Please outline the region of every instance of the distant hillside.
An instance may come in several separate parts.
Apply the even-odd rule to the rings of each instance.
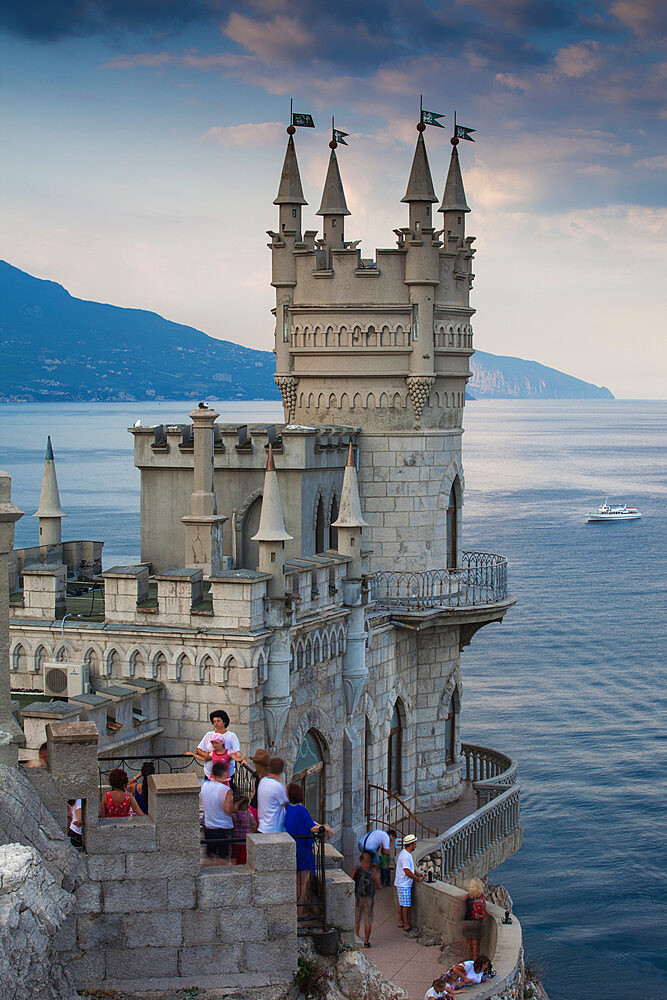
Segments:
[[[74,298],[61,285],[32,276],[0,260],[0,350],[3,362],[0,401],[136,400],[191,397],[225,399],[278,399],[278,392],[274,382],[275,360],[273,353],[254,350],[211,337],[191,327],[173,323],[152,312],[118,307]],[[613,398],[611,392],[534,362],[477,352],[471,360],[470,398]]]
[[[468,384],[470,391],[467,395],[476,399],[487,398],[546,399],[571,398],[614,398],[610,390],[605,387],[600,387],[536,362],[507,356],[497,356],[477,350],[470,360],[472,376]]]

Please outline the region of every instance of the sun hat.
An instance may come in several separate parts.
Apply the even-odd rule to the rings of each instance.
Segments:
[[[404,846],[407,846],[417,842],[418,838],[413,834],[408,834],[403,841]]]
[[[250,758],[255,764],[260,764],[268,767],[269,762],[271,758],[269,751],[263,748],[259,748],[255,753],[255,755]]]

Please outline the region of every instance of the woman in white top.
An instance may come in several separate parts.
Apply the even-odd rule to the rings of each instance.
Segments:
[[[82,799],[70,799],[68,802],[68,836],[72,844],[78,849],[83,849],[82,824]]]
[[[485,955],[481,955],[475,960],[469,960],[453,966],[451,971],[458,977],[457,980],[456,988],[471,984],[478,984],[482,982],[484,978],[492,975],[492,964],[489,958]]]

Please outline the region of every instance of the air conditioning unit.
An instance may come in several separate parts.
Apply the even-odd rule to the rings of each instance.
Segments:
[[[76,697],[89,692],[90,688],[89,679],[89,669],[88,664],[81,662],[46,662],[44,666],[44,695],[61,699]]]

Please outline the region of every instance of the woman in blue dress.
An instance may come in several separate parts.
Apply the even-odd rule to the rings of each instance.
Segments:
[[[313,848],[313,835],[323,830],[328,840],[332,835],[332,830],[328,825],[315,822],[303,803],[303,791],[301,785],[291,782],[286,789],[289,803],[286,807],[284,820],[286,832],[296,840],[297,904],[297,916],[302,919],[305,915],[304,911],[311,873],[315,871],[315,864]]]

